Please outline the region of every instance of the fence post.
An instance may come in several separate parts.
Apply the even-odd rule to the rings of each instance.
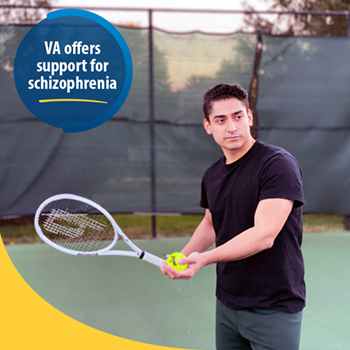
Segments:
[[[350,7],[348,10],[348,14],[346,18],[347,18],[347,37],[350,37]]]
[[[149,19],[149,104],[150,122],[150,126],[149,130],[150,134],[150,167],[151,189],[151,200],[152,222],[152,237],[156,239],[156,214],[155,216],[156,208],[156,182],[155,159],[155,142],[154,119],[154,86],[153,57],[153,13],[152,9],[148,9]]]
[[[350,231],[350,215],[344,215],[344,230],[346,231]]]
[[[346,231],[350,231],[350,215],[344,215],[344,230]],[[350,37],[350,8],[348,9],[347,24],[347,37]]]

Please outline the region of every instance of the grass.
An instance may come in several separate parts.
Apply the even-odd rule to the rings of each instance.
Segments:
[[[157,238],[174,237],[190,236],[201,221],[202,216],[186,215],[180,216],[157,216],[156,220],[157,226]],[[33,223],[33,218],[21,218],[14,220],[4,220],[0,221],[0,233],[5,244],[33,243],[41,241],[35,231]],[[152,225],[150,216],[142,215],[133,215],[119,214],[114,216],[115,220],[125,233],[131,239],[143,239],[152,238]],[[343,216],[339,215],[304,214],[304,232],[313,232],[340,231],[344,231]]]
[[[315,232],[344,231],[344,216],[340,215],[336,215],[314,214],[304,214],[303,219],[303,226],[304,232],[310,232],[314,233]]]

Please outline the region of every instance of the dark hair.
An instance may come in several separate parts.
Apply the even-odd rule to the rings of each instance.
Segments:
[[[242,88],[239,84],[232,84],[234,85],[226,84],[218,84],[209,90],[204,94],[203,103],[203,109],[205,117],[209,122],[209,116],[212,110],[212,102],[217,101],[224,100],[232,98],[236,98],[244,103],[248,112],[249,108],[248,94],[246,90]]]

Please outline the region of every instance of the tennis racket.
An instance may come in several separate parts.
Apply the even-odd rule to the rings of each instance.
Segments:
[[[143,251],[130,241],[117,224],[111,215],[102,207],[96,203],[88,199],[72,194],[59,194],[46,199],[39,207],[36,212],[34,222],[37,233],[44,242],[61,251],[69,254],[83,256],[114,255],[136,257],[157,266],[162,267],[162,259],[150,253]],[[133,251],[110,250],[117,242],[119,235],[123,240]]]

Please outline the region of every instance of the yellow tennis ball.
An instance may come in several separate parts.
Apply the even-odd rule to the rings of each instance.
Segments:
[[[178,260],[186,257],[185,255],[179,252],[174,252],[168,257],[167,261],[167,265],[171,266],[173,268],[178,271],[182,271],[187,269],[188,265],[186,264],[182,265],[178,264]]]

